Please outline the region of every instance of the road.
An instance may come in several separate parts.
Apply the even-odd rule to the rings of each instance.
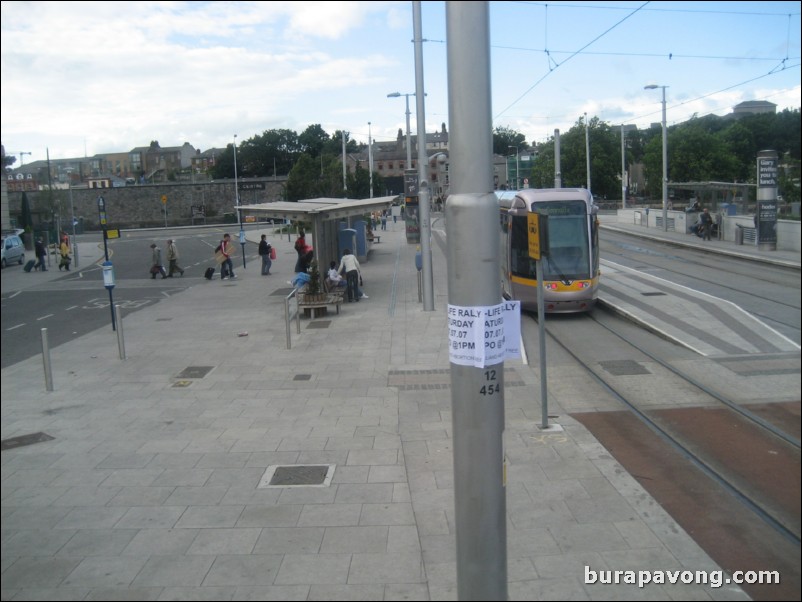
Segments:
[[[123,231],[120,238],[108,240],[107,249],[115,271],[115,286],[110,299],[108,290],[104,287],[101,263],[104,254],[102,238],[98,232],[78,236],[79,243],[97,241],[97,251],[92,259],[79,257],[80,267],[69,272],[59,272],[54,257],[47,274],[22,272],[22,266],[10,266],[2,271],[2,311],[0,317],[3,350],[0,367],[4,368],[41,353],[42,347],[41,329],[47,328],[48,346],[54,347],[99,328],[106,328],[113,334],[111,304],[120,305],[123,313],[137,311],[183,291],[201,278],[206,267],[215,265],[212,259],[213,251],[226,231],[232,232],[232,239],[237,240],[238,224],[226,229],[221,226],[188,229],[184,228],[152,231]],[[168,238],[175,240],[180,254],[179,265],[185,269],[185,276],[168,279],[151,279],[149,272],[151,257],[150,244],[155,242],[161,247],[163,259]],[[245,269],[261,269],[255,260],[256,245],[250,244],[245,247]],[[237,244],[238,256],[235,261],[235,271],[243,268],[241,247]]]

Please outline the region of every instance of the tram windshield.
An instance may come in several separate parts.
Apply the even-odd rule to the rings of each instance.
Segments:
[[[590,278],[590,266],[588,232],[588,219],[585,201],[557,201],[538,203],[534,208],[539,214],[548,215],[548,237],[549,247],[548,254],[542,258],[544,279],[567,281]],[[536,261],[529,257],[527,220],[526,216],[515,216],[512,220],[511,243],[511,269],[513,274],[527,278],[536,278]]]

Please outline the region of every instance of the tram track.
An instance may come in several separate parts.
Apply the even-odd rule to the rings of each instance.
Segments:
[[[708,254],[700,253],[693,253],[694,274],[704,274],[707,283],[725,291],[744,294],[743,281],[751,281],[758,285],[748,293],[754,299],[765,301],[777,306],[799,312],[800,306],[798,300],[788,303],[778,299],[776,295],[764,294],[760,285],[785,287],[789,276],[799,281],[799,271],[777,266],[764,266],[759,270],[750,270],[745,274],[743,261],[732,266],[719,256],[713,262]],[[670,265],[665,261],[650,260],[650,256],[661,256],[646,248],[634,245],[630,242],[623,242],[606,237],[602,251],[602,258],[626,265],[636,261],[639,270],[657,270],[681,278],[689,278],[687,269],[682,270],[672,266],[679,264],[685,265],[681,258],[673,254],[662,255],[663,259],[670,259]],[[634,258],[627,250],[638,254]]]
[[[781,567],[797,583],[800,571],[794,563],[800,552],[800,520],[799,503],[800,443],[798,434],[761,416],[741,400],[730,399],[710,385],[649,350],[629,333],[622,332],[601,315],[588,314],[565,319],[547,317],[545,326],[548,338],[608,396],[616,402],[595,413],[570,414],[581,421],[658,500],[665,495],[678,520],[703,548],[715,550],[717,545],[724,548],[709,554],[728,570],[744,565],[732,557],[748,549],[761,551],[753,555],[768,566]],[[661,469],[627,464],[626,454],[642,454],[651,445],[665,450],[657,454],[658,462],[680,465],[671,455],[680,457],[686,466],[668,476]],[[607,349],[606,358],[626,357],[646,368],[640,377],[611,375],[602,369],[597,348]],[[635,432],[660,442],[641,444],[631,441]],[[681,482],[687,474],[701,472],[691,486]],[[699,528],[699,515],[720,526]],[[691,360],[674,353],[676,363]],[[652,399],[646,399],[645,387],[652,387]],[[718,543],[729,538],[737,542],[722,546]],[[636,428],[626,414],[645,427]],[[590,337],[604,342],[588,345]],[[681,519],[684,512],[691,517],[685,524]],[[687,508],[680,508],[675,499],[681,499]],[[727,511],[713,510],[723,504]],[[534,322],[537,316],[527,313]]]

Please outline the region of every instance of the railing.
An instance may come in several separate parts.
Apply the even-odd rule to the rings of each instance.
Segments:
[[[290,303],[291,299],[295,298],[295,313],[294,317],[296,318],[296,333],[299,335],[301,331],[300,326],[300,308],[298,302],[298,288],[294,288],[285,298],[284,303],[284,310],[286,330],[286,348],[291,350],[291,329],[290,322],[293,317],[290,312]]]

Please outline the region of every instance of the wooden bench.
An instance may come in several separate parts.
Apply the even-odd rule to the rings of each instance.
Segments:
[[[328,306],[334,306],[338,315],[340,312],[340,306],[343,302],[343,295],[335,293],[322,293],[319,298],[312,299],[310,295],[299,291],[297,295],[299,310],[303,309],[306,316],[313,318],[323,316],[327,314]]]

